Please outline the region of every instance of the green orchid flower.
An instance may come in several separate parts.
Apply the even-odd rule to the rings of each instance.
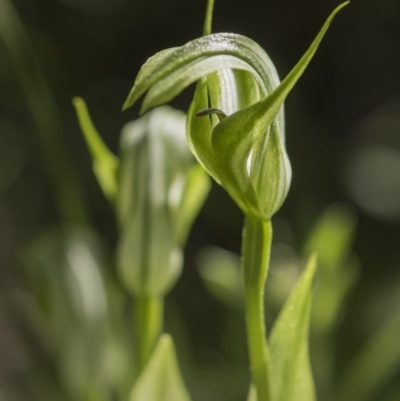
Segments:
[[[287,195],[291,181],[291,166],[286,152],[283,102],[311,60],[334,17],[348,3],[343,3],[332,12],[308,50],[282,83],[271,60],[263,49],[252,40],[241,35],[226,33],[211,34],[192,41],[180,47],[165,50],[152,57],[144,64],[124,105],[124,109],[130,107],[145,93],[141,113],[171,100],[192,83],[198,81],[194,97],[188,113],[187,128],[187,138],[191,149],[199,162],[216,181],[223,186],[245,214],[268,221],[281,206]]]
[[[122,131],[118,190],[116,198],[116,209],[119,222],[121,235],[118,252],[118,263],[122,277],[128,288],[136,295],[163,296],[173,286],[180,274],[183,260],[183,249],[189,230],[207,195],[210,187],[210,182],[204,169],[196,163],[187,146],[185,136],[185,128],[186,114],[165,106],[154,110],[138,120],[128,124]]]
[[[119,225],[120,235],[118,250],[118,265],[123,282],[132,294],[139,296],[153,296],[160,297],[166,294],[180,276],[183,260],[182,253],[188,233],[208,194],[210,187],[210,180],[203,168],[196,163],[186,143],[185,132],[186,114],[166,106],[158,108],[141,118],[126,125],[122,132],[119,158],[112,154],[101,138],[92,121],[85,103],[82,98],[75,98],[74,102],[82,131],[92,155],[94,172],[101,188],[115,209]]]
[[[74,98],[73,102],[76,108],[78,119],[93,160],[93,170],[103,192],[115,209],[120,233],[117,252],[117,265],[122,282],[134,298],[135,336],[137,359],[136,374],[140,374],[146,365],[162,331],[164,297],[176,282],[182,272],[183,258],[183,250],[189,231],[209,192],[211,183],[206,171],[195,161],[186,143],[185,132],[186,114],[166,106],[153,110],[145,116],[126,125],[122,131],[119,157],[115,156],[105,144],[92,121],[84,100],[80,98]]]

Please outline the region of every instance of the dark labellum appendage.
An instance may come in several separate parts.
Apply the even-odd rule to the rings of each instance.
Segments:
[[[220,121],[221,121],[228,116],[221,110],[216,108],[208,108],[198,111],[195,115],[196,117],[200,117],[207,116],[212,114],[216,114],[218,117]]]

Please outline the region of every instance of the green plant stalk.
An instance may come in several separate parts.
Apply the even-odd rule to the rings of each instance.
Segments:
[[[214,4],[214,0],[208,0],[207,3],[206,13],[204,22],[203,31],[203,36],[210,35],[212,32],[212,23]]]
[[[134,310],[135,322],[135,329],[136,349],[138,365],[137,373],[140,374],[147,363],[157,343],[162,331],[163,321],[163,317],[164,301],[162,297],[146,295],[140,295],[135,298]]]
[[[270,367],[270,357],[266,339],[266,330],[264,310],[264,290],[269,264],[272,235],[272,229],[271,222],[263,220],[247,215],[245,221],[242,250],[242,271],[244,282],[245,304],[246,324],[250,362],[253,384],[256,388],[258,401],[271,401]]]

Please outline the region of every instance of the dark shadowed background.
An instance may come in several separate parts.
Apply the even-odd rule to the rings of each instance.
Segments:
[[[87,217],[82,219],[75,213],[76,222],[86,220],[100,235],[110,255],[116,244],[117,231],[112,210],[100,191],[91,169],[91,160],[77,123],[71,100],[77,94],[86,100],[96,126],[111,149],[118,153],[119,134],[124,124],[138,117],[139,104],[123,113],[121,107],[139,69],[146,59],[162,49],[181,45],[201,35],[206,0],[13,0],[29,39],[31,48],[43,71],[59,113],[56,120],[41,96],[41,83],[36,81],[38,96],[28,101],[16,68],[0,41],[0,400],[9,400],[8,391],[23,382],[33,367],[41,363],[52,364],[50,356],[42,357],[37,338],[42,338],[38,327],[32,340],[32,324],[22,311],[30,301],[30,288],[21,269],[21,258],[28,244],[44,229],[61,225],[54,180],[51,165],[45,157],[45,148],[30,110],[38,106],[48,137],[57,136],[54,163],[68,163],[76,180]],[[293,169],[293,182],[286,202],[275,218],[275,242],[285,243],[299,253],[310,230],[323,211],[332,203],[343,202],[354,212],[357,222],[354,249],[360,262],[361,272],[359,281],[349,298],[342,323],[337,335],[339,364],[345,364],[364,337],[378,327],[388,310],[400,309],[400,0],[354,0],[336,18],[315,57],[286,102],[287,146]],[[193,359],[199,367],[215,366],[208,383],[219,382],[226,362],[221,351],[221,335],[225,310],[206,290],[197,272],[197,256],[204,247],[212,245],[239,253],[243,215],[221,188],[215,185],[193,228],[186,250],[183,276],[167,300],[173,320],[178,318],[193,351]],[[300,58],[337,2],[333,0],[216,0],[213,31],[241,33],[257,42],[269,53],[282,79]],[[190,88],[173,101],[173,106],[186,111],[194,88]],[[214,400],[192,384],[192,389],[197,398]],[[68,189],[57,196],[66,200],[71,195]],[[16,54],[24,64],[25,54]],[[26,66],[29,73],[39,67]]]

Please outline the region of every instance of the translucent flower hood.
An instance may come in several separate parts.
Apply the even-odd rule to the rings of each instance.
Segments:
[[[192,41],[181,47],[164,50],[151,58],[143,65],[123,108],[129,108],[144,94],[141,113],[171,100],[189,85],[197,82],[195,94],[188,113],[187,136],[190,148],[200,163],[215,180],[225,188],[244,213],[267,220],[280,208],[289,190],[291,179],[291,166],[286,152],[283,102],[313,57],[333,18],[348,3],[343,3],[332,12],[309,48],[299,62],[281,83],[273,63],[263,49],[252,40],[240,35],[228,33],[211,34]]]

